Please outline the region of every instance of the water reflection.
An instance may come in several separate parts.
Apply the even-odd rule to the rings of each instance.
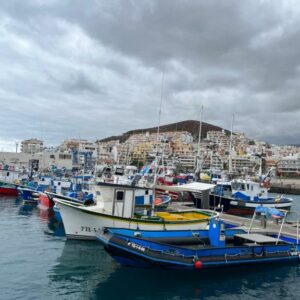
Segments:
[[[115,265],[99,243],[90,241],[89,242],[81,241],[72,241],[68,240],[65,243],[61,256],[57,259],[56,264],[49,273],[50,285],[51,290],[54,289],[61,295],[70,295],[70,294],[86,298],[90,298],[94,296],[99,282],[105,282],[114,271],[115,269]]]
[[[2,210],[6,208],[15,207],[20,205],[21,202],[22,204],[22,199],[14,197],[9,197],[2,195],[0,195],[0,210]]]
[[[43,223],[47,223],[53,218],[54,214],[53,210],[51,209],[42,209],[38,207],[39,215],[40,218]]]
[[[60,220],[57,220],[57,219],[53,211],[53,209],[51,213],[49,211],[48,220],[48,227],[45,233],[51,235],[58,237],[63,237],[65,236],[65,232],[63,224]]]
[[[32,214],[34,210],[35,208],[36,210],[36,204],[28,203],[24,203],[26,204],[21,204],[19,208],[19,215],[23,215],[28,216],[32,215]]]
[[[220,298],[225,299],[242,299],[252,299],[258,297],[269,299],[265,296],[269,294],[272,298],[283,297],[293,300],[300,290],[296,283],[300,272],[298,266],[291,265],[289,266],[268,266],[233,268],[195,272],[187,271],[151,270],[128,268],[117,268],[105,282],[99,282],[93,298],[99,298],[103,296],[108,296],[112,299],[117,299],[120,294],[123,299],[210,299]]]
[[[22,197],[17,197],[15,200],[15,205],[18,206],[22,204],[23,204],[23,200]]]

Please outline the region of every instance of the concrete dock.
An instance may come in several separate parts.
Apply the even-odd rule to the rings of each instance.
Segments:
[[[254,221],[252,227],[252,231],[269,232],[271,232],[278,233],[280,229],[281,225],[281,223],[277,223],[271,220],[267,220],[265,229],[262,225],[260,220],[258,216]],[[252,219],[238,216],[231,215],[224,213],[221,215],[221,219],[225,221],[227,223],[248,229],[250,227]],[[281,233],[296,239],[297,237],[297,226],[294,226],[290,224],[284,223]],[[294,224],[296,225],[296,219]]]

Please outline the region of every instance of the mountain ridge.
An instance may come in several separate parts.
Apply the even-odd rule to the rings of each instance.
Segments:
[[[160,127],[160,133],[168,132],[185,131],[191,133],[194,139],[198,140],[200,122],[195,120],[186,120],[178,122],[162,125]],[[115,136],[111,136],[103,139],[97,140],[97,142],[107,142],[116,140],[120,140],[121,143],[124,143],[128,139],[130,135],[134,134],[147,133],[145,132],[156,133],[157,131],[157,126],[153,127],[141,129],[136,129],[128,131],[120,135]],[[201,137],[202,139],[206,137],[208,131],[214,130],[215,131],[220,131],[224,130],[227,135],[231,132],[223,128],[206,122],[202,122]]]

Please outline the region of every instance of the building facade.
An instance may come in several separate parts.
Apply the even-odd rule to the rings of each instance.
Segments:
[[[23,140],[21,143],[21,152],[26,153],[32,154],[42,152],[43,150],[43,141],[39,140],[35,138],[31,138],[33,139]]]

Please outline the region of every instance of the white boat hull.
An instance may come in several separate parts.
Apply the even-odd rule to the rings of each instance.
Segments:
[[[165,222],[167,223],[132,219],[122,218],[91,211],[94,208],[84,207],[77,207],[58,201],[54,199],[54,200],[62,218],[66,235],[70,239],[95,239],[98,232],[103,230],[104,227],[124,228],[142,230],[198,230],[207,228],[208,223],[208,219],[199,220],[191,222]]]

